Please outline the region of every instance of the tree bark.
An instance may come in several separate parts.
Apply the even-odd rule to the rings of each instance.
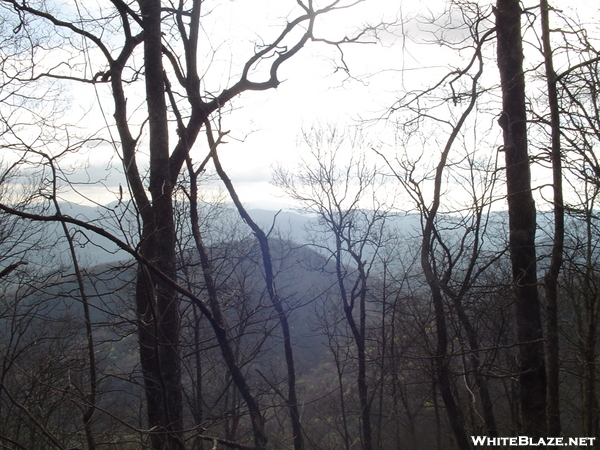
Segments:
[[[553,194],[554,234],[550,265],[545,276],[544,284],[546,301],[547,347],[547,393],[548,435],[553,436],[559,436],[561,432],[559,382],[559,341],[558,318],[558,279],[563,261],[564,235],[564,211],[562,189],[562,164],[560,134],[560,121],[557,88],[557,78],[553,65],[552,49],[550,41],[549,12],[548,0],[540,0],[542,32],[542,39],[550,113],[551,137],[551,159],[553,178]]]
[[[267,437],[265,433],[265,425],[260,406],[254,396],[243,372],[238,364],[234,349],[232,347],[232,342],[228,334],[226,322],[221,310],[218,297],[218,290],[213,275],[212,264],[200,233],[197,198],[197,173],[192,169],[191,158],[187,157],[187,164],[190,175],[190,208],[192,232],[197,251],[200,257],[200,261],[208,297],[208,302],[211,312],[209,319],[217,340],[225,363],[234,383],[247,406],[253,431],[255,450],[265,450],[267,445]]]
[[[340,230],[336,230],[336,237],[335,263],[337,279],[340,295],[342,299],[344,313],[347,321],[352,333],[357,350],[358,367],[357,382],[361,412],[360,418],[363,450],[372,450],[372,440],[371,417],[369,394],[366,371],[367,367],[366,360],[366,297],[367,290],[366,281],[366,276],[363,264],[358,257],[354,259],[358,266],[359,278],[356,282],[355,288],[360,285],[358,296],[359,302],[359,322],[358,325],[354,317],[355,296],[353,288],[348,299],[348,291],[345,285],[345,270],[343,269],[342,254],[342,238]]]
[[[140,267],[138,273],[136,301],[139,325],[140,360],[144,376],[149,426],[152,431],[151,438],[153,450],[183,450],[181,363],[179,346],[180,324],[178,296],[172,286],[154,277],[144,268]],[[169,159],[169,140],[162,60],[161,9],[160,0],[142,0],[139,4],[143,18],[146,97],[149,116],[150,190],[151,199],[150,212],[142,213],[143,227],[140,248],[140,253],[172,280],[176,279],[175,233]]]
[[[598,297],[592,284],[595,277],[594,273],[593,253],[594,241],[594,237],[592,229],[592,211],[587,209],[585,210],[586,221],[586,263],[585,276],[583,288],[583,296],[585,308],[585,330],[582,334],[584,368],[583,372],[584,376],[583,387],[583,416],[584,432],[586,436],[594,436],[598,434],[599,428],[599,423],[598,402],[596,396],[596,363],[597,353],[596,349],[597,339]],[[591,205],[595,204],[592,200]]]
[[[469,103],[454,126],[446,142],[436,169],[434,181],[434,191],[432,205],[428,208],[424,208],[424,222],[420,258],[421,266],[430,290],[434,312],[437,339],[434,365],[436,380],[440,388],[440,393],[445,404],[450,424],[459,449],[463,450],[472,448],[466,432],[464,416],[456,399],[452,388],[451,377],[450,356],[448,352],[448,336],[442,278],[437,274],[432,262],[434,256],[433,245],[435,238],[435,223],[441,200],[441,192],[444,173],[450,152],[460,131],[468,117],[476,106],[477,97],[478,81],[483,72],[483,64],[480,47],[478,47],[474,60],[478,62],[478,70],[471,80],[470,98]]]
[[[535,236],[536,222],[536,210],[531,190],[530,171],[527,143],[527,125],[521,27],[521,10],[519,0],[498,0],[496,9],[497,57],[502,89],[503,109],[499,122],[503,130],[506,164],[507,194],[509,221],[509,242],[514,290],[516,298],[516,319],[519,348],[519,374],[521,409],[523,420],[523,433],[533,437],[546,435],[546,375],[542,324],[537,286]]]
[[[471,352],[470,358],[473,370],[473,374],[475,381],[481,399],[483,419],[486,425],[488,436],[493,437],[498,436],[498,430],[493,409],[493,402],[488,387],[487,380],[482,372],[482,365],[480,359],[480,348],[477,333],[464,309],[462,302],[462,298],[458,297],[452,297],[457,313],[465,331]]]
[[[291,335],[287,312],[285,310],[281,299],[275,286],[275,277],[268,237],[259,225],[249,215],[238,196],[233,185],[223,168],[218,157],[216,143],[212,137],[212,131],[210,127],[210,122],[207,121],[206,126],[210,144],[212,148],[212,158],[217,172],[227,189],[239,214],[252,230],[259,244],[261,252],[265,274],[265,282],[269,298],[277,314],[278,320],[282,331],[287,374],[288,395],[286,400],[290,414],[294,446],[294,450],[304,450],[304,443],[296,389],[296,376]]]

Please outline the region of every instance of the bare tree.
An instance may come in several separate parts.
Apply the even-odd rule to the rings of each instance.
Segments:
[[[352,6],[336,1],[320,7],[311,2],[295,4],[296,16],[285,23],[271,42],[259,44],[243,63],[237,78],[221,91],[206,93],[201,81],[200,51],[204,16],[205,1],[197,0],[165,6],[158,0],[144,0],[136,3],[115,0],[107,8],[53,8],[43,2],[25,3],[8,0],[2,2],[3,10],[12,16],[16,33],[31,33],[29,53],[33,58],[16,60],[12,67],[27,69],[12,76],[15,96],[19,86],[31,86],[44,81],[109,87],[114,106],[114,127],[119,137],[109,143],[119,150],[129,190],[140,218],[138,254],[145,263],[138,266],[135,297],[139,326],[140,359],[144,378],[150,435],[153,448],[174,450],[185,448],[182,408],[180,337],[180,302],[174,282],[177,278],[176,237],[174,218],[173,191],[183,166],[203,126],[214,112],[245,91],[262,91],[279,86],[278,71],[282,64],[299,52],[309,41],[315,40],[314,27],[321,15]],[[262,414],[238,377],[239,387],[254,416],[256,448],[265,448],[266,439],[261,430]],[[215,333],[220,334],[223,330],[215,297],[208,296]],[[47,47],[38,44],[33,24],[43,29],[52,45]],[[58,57],[56,65],[35,64],[34,54]],[[140,163],[140,151],[147,145],[149,154],[148,173],[144,175]],[[137,80],[144,78],[140,89],[145,100],[131,108],[131,96],[137,96]],[[178,131],[174,134],[169,122],[174,115]],[[345,37],[342,42],[350,42],[364,36],[360,32],[357,37]],[[222,335],[223,352],[227,353],[226,336]],[[204,265],[205,273],[210,274],[209,265]],[[235,367],[231,365],[232,374],[237,378]],[[147,143],[142,137],[148,131]]]
[[[540,302],[537,289],[536,254],[536,209],[532,195],[529,157],[528,152],[527,119],[525,99],[525,80],[523,68],[521,17],[522,11],[518,0],[498,0],[496,6],[497,58],[501,81],[503,105],[499,121],[504,133],[503,149],[506,159],[507,196],[509,220],[509,242],[516,299],[516,314],[519,348],[521,410],[523,417],[523,432],[531,436],[546,436],[546,370]]]
[[[472,52],[464,67],[446,75],[431,87],[406,94],[391,108],[395,113],[405,115],[407,119],[397,119],[400,126],[399,134],[405,132],[406,149],[394,162],[381,153],[395,177],[407,192],[421,216],[422,238],[420,244],[420,263],[430,291],[435,315],[436,345],[434,355],[435,381],[443,399],[454,436],[459,448],[470,449],[465,411],[460,405],[453,382],[452,357],[449,345],[451,330],[450,315],[446,305],[446,298],[451,301],[466,335],[475,382],[481,399],[484,422],[489,436],[498,436],[492,400],[482,368],[479,336],[464,305],[465,300],[479,278],[502,253],[485,258],[483,248],[490,208],[495,199],[495,167],[478,167],[477,159],[483,158],[468,150],[466,156],[460,152],[465,144],[466,129],[474,123],[483,90],[481,84],[484,67],[484,49],[495,31],[490,29],[486,15],[476,5],[466,4],[457,8],[463,20],[466,38],[461,39],[458,44],[440,38],[440,43],[451,48],[458,46],[463,50],[468,45]],[[420,166],[431,161],[427,156],[415,157],[410,154],[416,137],[422,134],[417,125],[428,120],[439,124],[444,137],[437,161],[429,174],[421,175]],[[460,208],[453,212],[453,200],[444,196],[448,184],[453,182],[468,190],[467,207],[462,201]],[[435,101],[427,102],[444,89],[452,93],[453,105],[446,120],[443,112],[433,113]],[[455,182],[449,173],[456,170],[460,174]],[[459,223],[451,226],[453,213],[458,216]],[[465,161],[466,167],[454,168],[458,161]],[[430,201],[427,197],[429,182],[433,191]],[[450,237],[444,237],[444,227],[449,228]],[[440,210],[446,212],[448,218],[441,217]],[[425,137],[425,149],[430,145]]]
[[[577,409],[581,411],[580,431],[586,434],[594,434],[598,429],[598,403],[596,391],[598,377],[596,365],[598,325],[597,316],[597,281],[593,273],[597,258],[596,238],[597,228],[597,217],[595,212],[598,194],[598,165],[597,145],[600,134],[598,118],[598,49],[590,38],[586,29],[564,15],[555,12],[564,28],[560,34],[562,40],[558,49],[573,56],[570,66],[556,75],[560,128],[565,198],[563,207],[566,217],[565,247],[564,252],[565,266],[559,278],[559,286],[564,289],[565,300],[559,299],[559,317],[564,318],[562,338],[579,356],[581,363],[573,361],[568,355],[569,350],[563,349],[561,363],[569,367],[574,366],[581,377],[581,381],[562,380],[563,403],[567,403],[561,410]],[[574,383],[580,384],[582,404],[577,406],[564,394]]]
[[[361,144],[360,135],[354,135],[355,143],[333,127],[327,130],[317,130],[304,136],[312,152],[312,161],[305,160],[294,174],[281,169],[275,172],[275,183],[283,189],[286,194],[299,203],[302,210],[317,215],[319,224],[316,231],[324,234],[324,238],[316,238],[314,245],[326,254],[334,266],[337,288],[345,321],[351,332],[353,346],[356,346],[357,372],[356,380],[360,405],[360,417],[362,445],[365,450],[371,450],[374,444],[371,414],[374,389],[369,384],[368,332],[368,300],[372,274],[378,253],[385,244],[386,237],[385,226],[389,205],[385,203],[386,196],[382,180],[376,169],[368,164],[363,155],[352,156],[345,167],[338,162],[348,142],[351,152],[356,151]]]
[[[562,165],[559,104],[557,88],[557,75],[554,69],[550,30],[550,10],[547,0],[541,0],[540,5],[543,49],[550,116],[551,155],[553,195],[554,227],[553,245],[550,264],[544,280],[546,299],[547,343],[546,347],[547,355],[548,434],[556,437],[561,435],[559,377],[559,369],[558,290],[558,280],[563,260],[564,242],[564,212],[562,178]]]

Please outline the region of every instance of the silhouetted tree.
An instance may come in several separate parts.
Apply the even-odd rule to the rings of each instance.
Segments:
[[[527,122],[521,27],[521,8],[519,0],[498,0],[496,6],[497,59],[500,72],[502,92],[502,111],[499,122],[504,134],[503,150],[506,158],[506,176],[509,223],[509,241],[516,301],[516,315],[519,350],[519,375],[523,432],[530,436],[546,436],[546,368],[540,303],[538,293],[535,234],[536,230],[536,209],[532,195],[528,147]]]

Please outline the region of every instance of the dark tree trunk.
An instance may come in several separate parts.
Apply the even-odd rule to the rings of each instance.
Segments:
[[[372,450],[371,407],[369,396],[369,389],[367,381],[366,346],[366,295],[367,291],[366,280],[367,275],[364,270],[364,266],[360,258],[353,258],[358,265],[359,278],[349,296],[345,283],[345,272],[343,268],[342,257],[342,239],[339,233],[335,238],[336,242],[335,262],[338,281],[339,290],[342,300],[344,313],[352,333],[357,350],[358,367],[357,380],[357,384],[361,411],[360,418],[362,436],[362,445],[364,450]],[[355,321],[354,312],[356,294],[359,301],[359,322]],[[359,290],[358,294],[355,293],[355,287]]]
[[[252,230],[259,244],[261,252],[265,274],[265,281],[269,297],[276,312],[282,332],[287,373],[288,395],[286,400],[289,408],[293,434],[294,450],[304,450],[304,443],[296,389],[296,376],[291,335],[287,312],[285,310],[281,299],[275,286],[275,277],[268,237],[262,229],[249,215],[239,198],[231,181],[224,170],[218,157],[216,143],[212,138],[209,121],[207,125],[207,132],[212,149],[212,156],[216,171],[226,187],[240,215]]]
[[[82,272],[80,268],[73,238],[65,222],[61,222],[61,227],[68,244],[71,259],[84,312],[84,316],[86,332],[88,362],[89,368],[89,392],[86,396],[86,407],[83,416],[83,421],[88,450],[96,450],[96,443],[92,420],[94,417],[96,410],[98,383],[98,379],[96,363],[96,347],[94,341],[89,299],[85,288],[85,284]],[[60,205],[56,197],[52,197],[56,210],[57,214],[62,215]],[[57,180],[56,173],[53,173],[53,180]],[[22,263],[16,263],[15,268]]]
[[[516,318],[519,349],[519,377],[523,433],[533,437],[546,435],[546,375],[541,314],[537,286],[535,237],[536,211],[531,191],[530,170],[527,145],[527,127],[521,29],[521,10],[519,0],[498,0],[496,9],[497,55],[502,87],[503,109],[499,122],[503,130],[506,163],[507,195],[509,219],[509,241],[513,282],[516,299]]]
[[[213,276],[212,264],[200,233],[197,200],[197,173],[192,169],[191,158],[187,157],[187,164],[190,175],[190,208],[192,232],[199,256],[204,277],[210,310],[203,313],[209,320],[220,348],[224,361],[228,368],[231,377],[240,394],[246,403],[253,431],[255,450],[265,450],[267,445],[267,438],[264,428],[264,419],[258,403],[251,391],[241,367],[237,364],[237,360],[221,309],[218,297],[218,291]]]
[[[139,336],[141,365],[144,376],[149,425],[152,430],[152,447],[156,450],[183,450],[182,429],[182,407],[181,364],[179,352],[180,319],[178,297],[172,286],[154,277],[144,268],[140,266],[137,279],[136,300],[139,323]],[[161,38],[161,6],[159,0],[145,0],[139,2],[143,18],[145,74],[147,103],[149,115],[150,187],[151,201],[150,212],[142,212],[143,224],[140,253],[171,279],[176,279],[175,237],[169,159],[167,111],[162,63]]]
[[[596,363],[597,353],[596,349],[597,335],[598,300],[597,292],[593,285],[595,277],[594,273],[594,265],[592,261],[594,250],[594,237],[592,229],[592,211],[586,209],[586,267],[585,278],[583,288],[583,297],[585,308],[585,330],[581,330],[584,363],[583,400],[583,412],[584,434],[587,436],[597,436],[599,429],[599,421],[598,402],[596,396]]]
[[[599,425],[598,402],[596,396],[596,321],[597,311],[596,298],[593,296],[586,300],[588,304],[586,331],[584,353],[584,432],[586,436],[597,436],[599,429]]]
[[[465,311],[460,297],[454,297],[453,300],[457,313],[466,333],[471,353],[470,358],[473,369],[473,373],[476,385],[481,398],[482,410],[483,418],[486,425],[488,436],[493,437],[499,436],[493,408],[493,404],[489,390],[487,380],[482,372],[482,366],[480,358],[480,348],[477,333]]]
[[[438,401],[437,390],[437,378],[434,373],[432,388],[432,397],[433,401],[435,422],[436,436],[436,450],[442,450],[442,440],[441,419],[440,410]]]
[[[436,381],[439,386],[441,396],[446,407],[448,417],[458,448],[462,450],[471,448],[469,439],[467,435],[463,413],[453,391],[450,361],[451,357],[448,353],[448,335],[442,277],[436,272],[433,262],[435,255],[433,244],[436,236],[435,223],[441,200],[441,192],[444,173],[450,152],[460,131],[468,117],[476,106],[477,97],[478,81],[483,72],[483,63],[479,47],[476,54],[478,70],[471,80],[470,101],[453,128],[435,170],[433,202],[429,208],[424,208],[424,223],[420,259],[422,269],[431,292],[432,303],[434,307],[437,340],[434,363]]]
[[[448,417],[457,445],[460,450],[466,450],[470,449],[470,443],[465,428],[465,422],[463,413],[455,398],[452,387],[451,379],[450,358],[448,354],[448,341],[447,326],[445,318],[446,314],[443,305],[443,298],[440,290],[432,289],[432,301],[434,306],[437,342],[434,363],[436,379],[439,386],[442,399],[446,408]]]
[[[559,384],[559,340],[558,317],[558,279],[563,260],[564,234],[564,211],[562,189],[562,168],[559,107],[557,89],[557,77],[553,66],[552,49],[550,41],[549,10],[548,0],[541,0],[540,6],[541,10],[542,38],[550,113],[551,135],[551,158],[553,177],[554,237],[550,266],[546,274],[544,282],[546,301],[547,344],[548,431],[549,436],[559,436],[561,432]]]
[[[431,264],[430,258],[433,253],[432,248],[432,238],[434,227],[434,220],[439,205],[440,197],[441,176],[451,144],[448,142],[444,155],[437,168],[434,199],[433,205],[427,216],[423,233],[421,252],[421,266],[428,284],[431,290],[431,297],[434,310],[436,337],[436,346],[434,362],[435,379],[439,386],[442,399],[446,408],[448,417],[459,450],[470,450],[470,443],[466,432],[464,416],[452,390],[450,359],[448,352],[448,335],[443,293],[437,277]]]

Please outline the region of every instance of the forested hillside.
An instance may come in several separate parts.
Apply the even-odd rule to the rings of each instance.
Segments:
[[[0,0],[0,441],[0,447],[13,450],[210,450],[364,450],[471,449],[514,445],[505,439],[519,436],[548,449],[547,437],[577,438],[580,446],[591,446],[600,430],[598,395],[599,261],[600,19],[598,5],[558,1],[429,1],[400,6],[377,0],[342,1],[98,0]],[[248,199],[266,201],[274,195],[290,208],[279,212],[248,208]]]

